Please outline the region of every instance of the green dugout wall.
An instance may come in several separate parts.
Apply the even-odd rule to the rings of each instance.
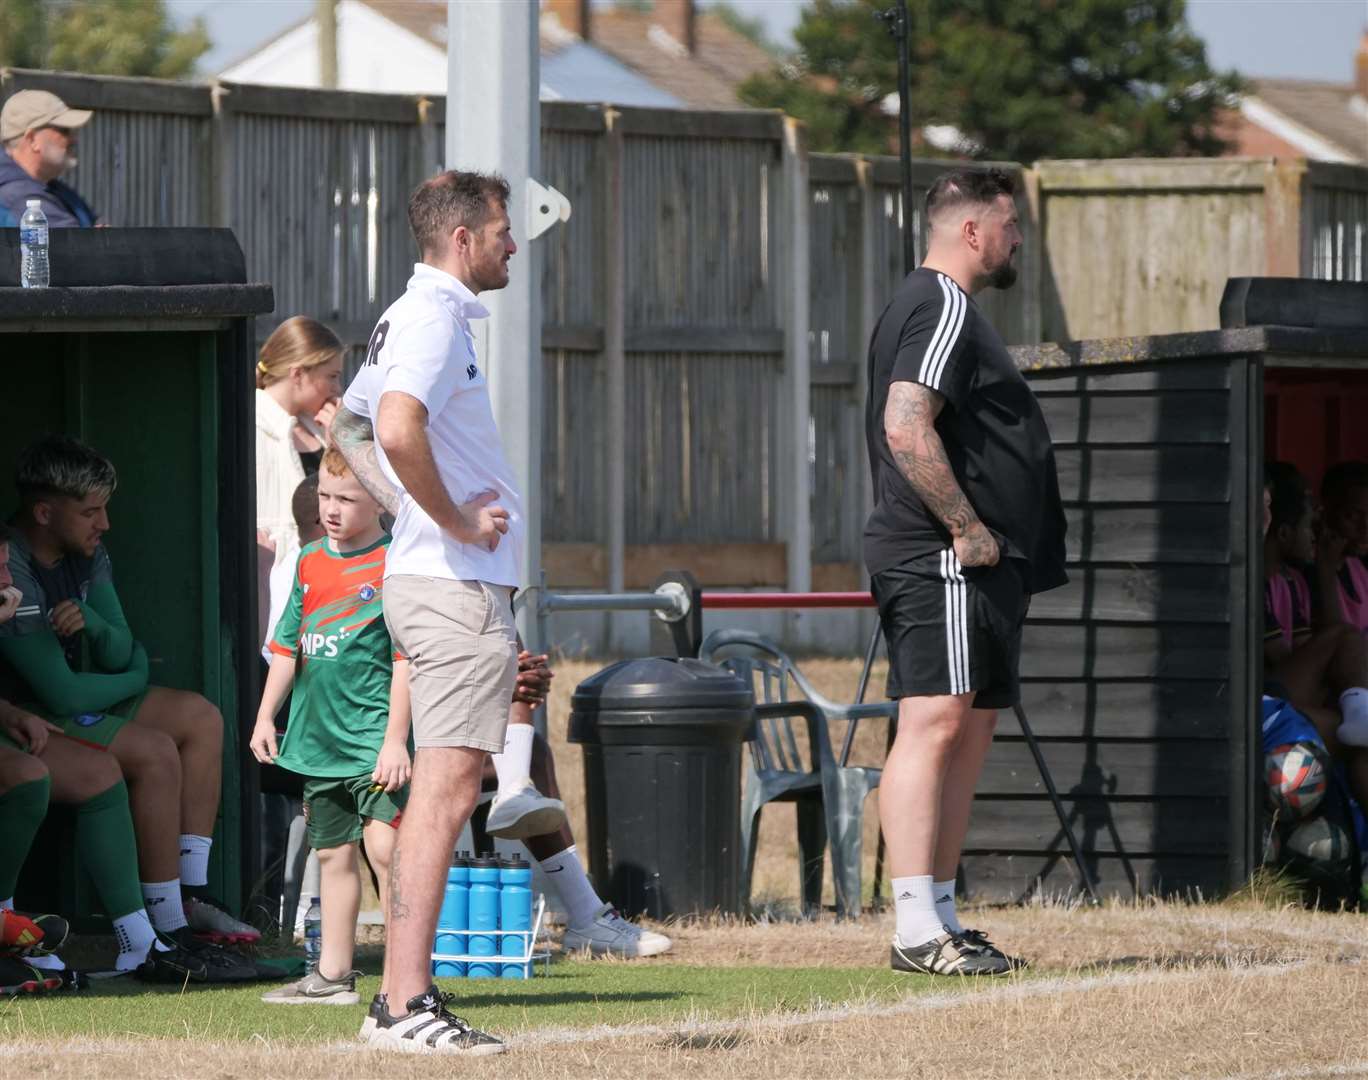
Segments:
[[[9,517],[16,505],[12,471],[19,449],[43,433],[64,432],[80,438],[113,460],[120,484],[110,504],[111,529],[105,540],[129,623],[149,654],[152,684],[200,692],[224,715],[223,791],[210,870],[210,887],[235,909],[244,898],[257,863],[255,770],[243,768],[257,690],[254,533],[252,318],[274,306],[269,286],[243,284],[242,253],[228,230],[65,230],[52,233],[53,281],[98,282],[39,290],[15,289],[17,244],[13,231],[0,234],[0,512]],[[20,901],[82,917],[99,912],[89,884],[71,858],[70,816],[54,814],[27,865],[20,889]],[[148,280],[148,285],[103,285],[101,280]]]

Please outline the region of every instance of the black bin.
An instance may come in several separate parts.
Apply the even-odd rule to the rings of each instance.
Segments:
[[[740,911],[740,749],[752,735],[754,696],[749,684],[726,670],[695,659],[646,658],[616,662],[578,685],[573,696],[568,740],[583,745],[591,873],[600,890],[628,918],[644,912],[654,918],[714,911],[733,913]]]

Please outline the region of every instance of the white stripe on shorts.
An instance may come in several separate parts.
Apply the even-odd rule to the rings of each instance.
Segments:
[[[968,692],[970,688],[968,636],[967,631],[967,590],[960,563],[952,548],[941,551],[941,571],[945,584],[947,667],[949,674],[949,694],[956,695]]]

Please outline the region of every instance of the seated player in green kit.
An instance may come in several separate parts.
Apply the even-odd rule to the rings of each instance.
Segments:
[[[155,929],[170,934],[189,924],[195,933],[227,941],[255,941],[260,934],[231,916],[207,892],[207,873],[212,833],[219,803],[223,724],[219,711],[199,694],[148,685],[148,657],[126,622],[102,536],[110,529],[108,505],[118,480],[111,462],[68,436],[47,436],[22,451],[15,471],[20,507],[11,524],[9,569],[22,598],[14,619],[0,628],[0,695],[53,722],[72,740],[112,755],[127,783],[137,838],[143,897]]]
[[[318,475],[319,516],[326,535],[301,549],[290,598],[275,628],[270,647],[273,657],[249,748],[260,763],[277,765],[306,777],[303,791],[309,843],[319,857],[321,873],[322,942],[317,968],[298,981],[263,996],[270,1003],[356,1004],[355,971],[351,970],[361,892],[358,844],[364,837],[366,853],[378,877],[382,910],[387,911],[389,866],[411,772],[407,662],[396,654],[383,616],[382,599],[386,555],[390,539],[380,523],[381,509],[351,472],[340,452],[330,448],[322,458]],[[293,693],[288,728],[278,748],[274,718],[287,693]]]
[[[111,921],[118,948],[115,970],[136,971],[146,979],[179,983],[235,981],[254,974],[218,950],[193,940],[187,927],[166,936],[155,933],[145,908],[137,874],[137,852],[126,784],[114,757],[62,735],[58,727],[0,698],[0,825],[4,828],[0,850],[0,993],[53,989],[70,977],[56,952],[67,936],[67,923],[58,916],[14,912],[14,893],[21,871],[51,801],[74,808],[76,853]],[[10,530],[0,522],[0,624],[9,622],[22,601],[22,593],[14,586],[8,569]]]

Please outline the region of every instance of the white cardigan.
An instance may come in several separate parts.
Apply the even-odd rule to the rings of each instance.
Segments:
[[[306,474],[299,453],[294,444],[293,429],[299,423],[322,443],[326,441],[325,433],[308,419],[300,419],[288,413],[264,390],[257,388],[255,402],[256,496],[257,528],[268,536],[275,545],[275,563],[279,563],[292,550],[298,552],[299,538],[292,510],[293,493]]]

